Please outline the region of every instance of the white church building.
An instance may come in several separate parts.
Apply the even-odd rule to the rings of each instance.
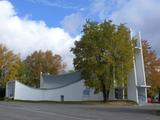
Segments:
[[[92,89],[87,88],[84,83],[84,80],[81,79],[81,75],[80,72],[73,72],[75,73],[71,73],[60,75],[55,75],[41,74],[40,83],[40,88],[32,88],[23,84],[18,81],[14,80],[8,82],[6,86],[6,96],[7,98],[11,98],[15,100],[19,100],[40,101],[88,101],[103,100],[103,96],[101,92],[97,94],[94,94],[94,90]],[[134,57],[133,66],[134,66],[132,71],[129,76],[127,88],[127,97],[124,97],[124,93],[123,90],[117,94],[115,90],[116,88],[110,92],[109,98],[110,100],[121,99],[126,99],[134,101],[139,104],[146,104],[147,102],[147,89],[146,82],[144,67],[143,57],[141,39],[140,33],[137,40],[136,52]],[[121,93],[123,94],[118,94]]]

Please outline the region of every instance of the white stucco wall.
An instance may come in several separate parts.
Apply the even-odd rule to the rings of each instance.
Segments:
[[[135,101],[136,102],[141,105],[146,104],[147,102],[147,90],[145,74],[144,65],[143,55],[142,50],[141,35],[139,32],[139,35],[137,37],[137,46],[135,48],[136,52],[135,52],[133,64],[134,66],[133,65],[133,70],[131,74],[129,75],[128,86],[128,99],[131,100]]]
[[[103,97],[101,93],[95,95],[93,90],[90,90],[90,94],[89,96],[83,95],[83,90],[87,89],[86,88],[83,81],[80,81],[72,84],[65,87],[60,88],[56,89],[50,89],[46,90],[42,89],[37,89],[29,87],[17,81],[15,81],[15,94],[14,99],[17,100],[23,100],[40,101],[61,101],[61,95],[65,96],[64,97],[64,101],[76,101],[93,100],[102,100],[102,96]]]
[[[137,85],[137,81],[135,69],[135,64],[134,67],[132,71],[129,75],[129,77],[127,87],[127,94],[128,100],[131,100],[136,102],[136,103],[140,102],[138,100],[138,94]]]

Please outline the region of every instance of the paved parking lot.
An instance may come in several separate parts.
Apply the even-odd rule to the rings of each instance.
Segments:
[[[126,106],[106,105],[101,105],[103,104],[95,105],[86,105],[70,104],[66,104],[46,103],[42,103],[12,102],[0,102],[0,120],[160,120],[160,105],[157,104],[138,107],[139,106]]]

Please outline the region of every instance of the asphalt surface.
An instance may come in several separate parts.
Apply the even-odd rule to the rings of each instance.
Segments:
[[[160,105],[157,104],[144,106],[127,106],[107,105],[100,104],[98,105],[89,105],[67,104],[47,103],[40,103],[20,102],[5,102],[1,101],[0,104],[0,120],[160,120]]]

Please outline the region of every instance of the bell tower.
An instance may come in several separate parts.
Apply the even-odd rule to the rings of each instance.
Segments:
[[[136,102],[140,105],[143,105],[147,103],[147,87],[150,87],[146,85],[146,80],[144,66],[143,53],[142,48],[141,37],[141,33],[139,32],[137,36],[135,36],[136,39],[135,54],[133,58],[133,69],[129,76],[127,89],[128,95],[128,99]],[[132,38],[132,32],[131,34],[131,40]]]

